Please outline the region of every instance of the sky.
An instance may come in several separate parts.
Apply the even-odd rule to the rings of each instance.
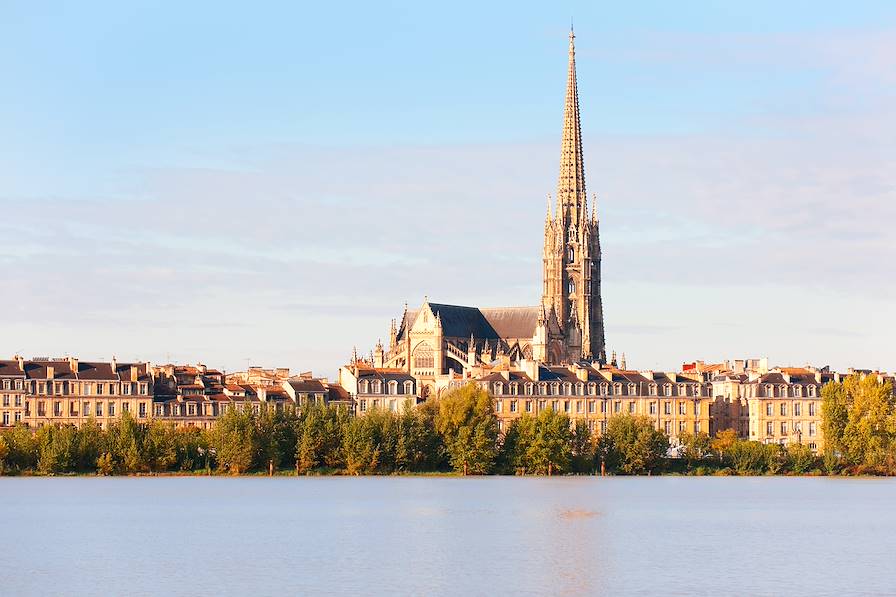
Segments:
[[[78,2],[0,1],[0,358],[74,355],[87,359],[201,362],[231,371],[251,365],[282,366],[332,377],[356,347],[363,354],[388,333],[390,320],[425,300],[487,307],[539,302],[545,197],[557,187],[570,17],[574,18],[587,185],[598,197],[603,255],[603,291],[608,351],[625,352],[629,368],[677,370],[682,362],[767,356],[772,364],[896,369],[896,268],[896,5],[892,2],[704,2],[558,3]]]

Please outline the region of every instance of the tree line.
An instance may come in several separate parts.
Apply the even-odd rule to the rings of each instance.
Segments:
[[[472,384],[398,413],[374,409],[361,416],[352,416],[343,406],[311,405],[298,411],[287,409],[229,410],[207,431],[154,420],[141,425],[126,413],[104,430],[93,420],[81,426],[46,426],[35,430],[22,426],[0,431],[0,471],[9,474],[56,474],[75,473],[122,474],[193,472],[228,474],[283,471],[305,473],[372,474],[455,472],[465,474],[654,474],[668,472],[696,474],[769,474],[827,472],[892,474],[896,469],[896,416],[890,387],[868,377],[824,386],[822,409],[826,451],[818,457],[805,445],[782,446],[739,439],[733,429],[723,430],[713,438],[704,433],[681,435],[678,458],[669,458],[670,440],[646,417],[620,415],[609,418],[604,434],[594,436],[584,421],[571,422],[566,414],[547,410],[534,417],[523,415],[501,433],[489,394]]]

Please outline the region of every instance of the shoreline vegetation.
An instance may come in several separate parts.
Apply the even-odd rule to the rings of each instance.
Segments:
[[[105,431],[94,420],[80,426],[49,426],[33,429],[22,425],[0,431],[0,474],[24,476],[120,475],[125,476],[407,475],[422,476],[500,475],[691,475],[695,476],[816,475],[861,476],[896,475],[896,410],[890,386],[869,378],[850,377],[841,383],[827,384],[822,393],[822,428],[826,449],[819,455],[803,444],[778,445],[740,439],[731,428],[715,435],[684,433],[679,438],[678,457],[669,457],[670,438],[656,429],[649,418],[626,415],[610,417],[605,434],[594,437],[584,421],[571,422],[566,414],[547,410],[535,417],[521,416],[501,435],[489,394],[472,384],[398,413],[376,409],[354,417],[343,406],[311,405],[298,411],[261,408],[259,412],[228,410],[209,431],[190,427],[177,428],[166,422],[138,423],[126,413]]]

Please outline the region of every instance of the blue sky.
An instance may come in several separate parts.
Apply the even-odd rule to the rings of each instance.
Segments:
[[[233,370],[252,362],[332,373],[356,344],[364,350],[384,334],[406,300],[414,306],[424,297],[479,306],[538,302],[544,197],[556,186],[569,18],[574,15],[589,191],[600,194],[609,346],[627,353],[630,366],[674,368],[683,360],[767,355],[775,363],[896,368],[892,309],[894,244],[887,223],[895,216],[896,94],[896,6],[891,2],[709,2],[441,4],[421,3],[102,3],[4,2],[0,8],[0,268],[18,284],[0,299],[4,352],[202,361]]]

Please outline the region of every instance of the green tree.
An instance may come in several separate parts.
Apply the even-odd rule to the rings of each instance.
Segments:
[[[67,425],[63,426],[47,425],[37,430],[36,437],[39,455],[38,462],[38,470],[43,473],[61,473],[74,471],[76,466],[76,432],[74,427]]]
[[[571,454],[572,435],[569,418],[566,414],[556,412],[552,409],[546,409],[539,414],[534,421],[534,434],[526,452],[526,459],[533,472],[550,475],[555,471],[559,472],[569,470],[571,466]]]
[[[264,468],[271,464],[275,470],[284,467],[292,467],[295,461],[297,446],[296,426],[298,420],[290,409],[288,412],[265,403],[255,418],[258,453],[257,460]]]
[[[595,450],[594,437],[586,422],[582,420],[577,420],[572,431],[571,449],[572,459],[572,468],[573,472],[590,474],[594,471]]]
[[[348,421],[344,429],[342,440],[342,451],[344,459],[346,472],[351,475],[370,474],[376,471],[379,465],[379,447],[374,429],[376,422],[368,419],[373,412],[363,416],[355,417]]]
[[[239,410],[232,408],[226,411],[216,422],[212,436],[213,447],[217,456],[217,465],[219,469],[227,471],[233,474],[239,474],[251,470],[255,464],[255,457],[258,452],[256,439],[254,415],[250,409]]]
[[[176,431],[172,423],[155,420],[147,424],[142,444],[142,450],[146,466],[150,472],[162,472],[171,470],[176,464],[178,459]]]
[[[5,473],[7,466],[7,459],[9,455],[9,447],[4,436],[0,433],[0,475],[3,475]]]
[[[4,431],[4,437],[8,450],[6,461],[7,466],[19,471],[34,470],[37,466],[39,455],[38,446],[35,434],[30,428],[22,424],[18,424],[11,429]]]
[[[77,431],[76,442],[76,466],[77,470],[84,472],[95,470],[97,461],[103,449],[105,439],[103,430],[92,416],[87,421],[81,424]]]
[[[712,450],[717,454],[720,461],[724,460],[731,447],[739,440],[736,431],[733,429],[729,428],[717,432],[715,438],[712,440],[711,445]]]
[[[693,468],[695,464],[703,460],[711,452],[713,442],[709,435],[703,432],[697,433],[684,432],[678,437],[681,444],[681,455],[686,459],[689,472]]]
[[[464,474],[486,474],[492,471],[497,457],[498,424],[492,405],[492,401],[487,392],[471,383],[447,394],[439,400],[439,412],[435,420],[437,430],[443,439],[453,469]]]
[[[106,451],[112,455],[117,472],[128,473],[140,472],[147,469],[141,449],[144,432],[143,426],[136,422],[128,412],[123,412],[120,418],[111,424],[105,434],[106,442]]]
[[[533,417],[524,413],[521,417],[512,421],[505,432],[501,444],[498,460],[501,471],[508,473],[525,474],[529,467],[528,456],[528,450],[534,438],[535,432],[535,421]]]
[[[797,474],[804,474],[812,470],[815,466],[817,462],[817,458],[813,452],[808,446],[798,443],[794,443],[787,446],[788,459],[791,471]]]
[[[599,451],[607,461],[608,468],[617,470],[625,474],[647,474],[657,471],[663,463],[669,446],[668,438],[661,432],[656,430],[650,418],[642,416],[618,415],[610,418],[606,431],[601,438]]]
[[[824,439],[826,450],[830,450],[834,453],[843,453],[845,449],[843,440],[845,431],[849,418],[847,395],[843,384],[839,382],[832,382],[824,385],[821,392],[822,400],[821,408],[822,418],[822,435]]]
[[[764,445],[760,442],[744,440],[735,440],[730,446],[725,454],[736,472],[741,475],[756,474],[764,472],[767,461],[767,452]]]

